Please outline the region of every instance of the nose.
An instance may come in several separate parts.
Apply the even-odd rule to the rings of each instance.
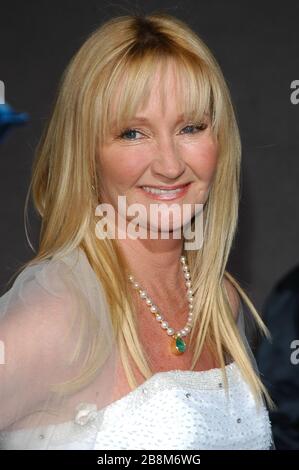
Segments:
[[[185,163],[171,138],[165,138],[164,141],[159,143],[157,150],[157,157],[153,159],[152,164],[152,170],[155,176],[162,177],[166,179],[174,180],[179,178],[183,174],[185,170]]]

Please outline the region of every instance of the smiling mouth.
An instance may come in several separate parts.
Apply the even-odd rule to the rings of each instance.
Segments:
[[[186,193],[191,183],[187,183],[183,185],[181,185],[173,186],[169,188],[161,186],[162,187],[150,186],[141,186],[140,189],[141,189],[146,193],[151,196],[155,198],[164,199],[173,199],[178,197],[181,196]]]

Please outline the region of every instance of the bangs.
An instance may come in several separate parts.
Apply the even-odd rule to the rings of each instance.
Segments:
[[[217,80],[212,76],[208,66],[195,55],[185,50],[180,52],[171,53],[159,50],[147,50],[141,55],[131,55],[126,54],[118,61],[118,65],[111,75],[103,96],[102,107],[103,113],[100,120],[100,134],[101,142],[105,142],[111,132],[119,132],[126,127],[128,122],[135,116],[138,111],[147,106],[156,72],[160,69],[161,77],[166,76],[167,68],[170,64],[175,74],[175,95],[179,114],[195,122],[201,122],[208,117],[213,131],[217,135],[220,118],[220,103],[215,98],[215,94],[221,96],[221,92],[217,93]],[[164,110],[167,81],[162,79],[159,84],[160,101]],[[215,108],[218,102],[218,109]]]

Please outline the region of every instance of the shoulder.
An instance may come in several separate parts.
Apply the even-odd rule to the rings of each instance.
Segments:
[[[73,371],[70,364],[75,345],[72,329],[74,302],[72,297],[65,287],[64,292],[61,286],[63,277],[58,269],[52,270],[53,264],[42,263],[35,266],[25,268],[18,277],[10,290],[0,298],[0,340],[5,347],[4,351],[5,357],[3,362],[0,366],[0,429],[4,428],[26,415],[31,413],[45,401],[49,398],[53,384],[65,381]],[[57,287],[60,280],[59,293]]]
[[[239,295],[236,288],[235,288],[230,280],[226,277],[224,277],[224,284],[228,297],[232,310],[235,320],[237,321],[240,308],[241,304],[240,296]]]

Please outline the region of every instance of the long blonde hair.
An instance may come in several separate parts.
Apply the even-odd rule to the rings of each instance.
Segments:
[[[94,31],[73,58],[63,74],[51,116],[36,151],[31,181],[26,201],[26,209],[31,192],[35,207],[42,219],[39,249],[31,264],[58,254],[62,256],[77,247],[82,248],[104,289],[126,374],[131,388],[136,387],[136,379],[130,364],[130,357],[146,379],[153,375],[137,333],[135,309],[126,276],[127,265],[114,239],[100,240],[95,234],[95,208],[101,202],[99,198],[101,177],[97,163],[98,151],[113,124],[120,128],[144,101],[149,94],[152,78],[158,66],[164,67],[171,59],[181,80],[182,108],[190,117],[200,121],[206,111],[212,116],[212,128],[219,142],[219,158],[216,172],[205,208],[204,243],[199,250],[185,251],[190,269],[194,294],[194,325],[190,337],[193,353],[192,370],[198,361],[204,345],[208,346],[221,367],[226,385],[225,354],[229,354],[239,367],[257,399],[265,396],[269,404],[271,400],[253,367],[239,333],[223,281],[225,276],[233,284],[263,332],[267,332],[258,312],[238,282],[225,270],[236,231],[238,216],[241,148],[239,133],[229,91],[219,66],[207,46],[184,22],[165,13],[154,13],[150,15],[126,15],[111,19]],[[97,329],[93,327],[91,341],[93,346],[86,366],[78,380],[64,385],[74,389],[92,379],[101,350]],[[110,113],[112,100],[122,83],[122,88],[115,114]],[[89,318],[82,323],[82,328],[88,328]]]

